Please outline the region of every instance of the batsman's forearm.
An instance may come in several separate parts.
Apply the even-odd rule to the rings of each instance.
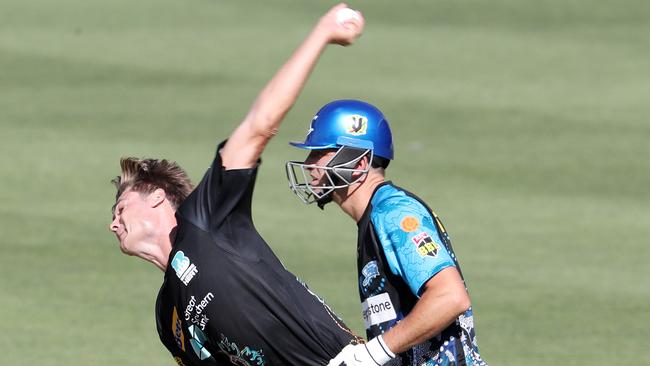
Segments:
[[[383,335],[383,339],[391,351],[395,353],[400,353],[439,334],[459,316],[471,306],[470,300],[462,281],[455,267],[449,267],[440,272],[425,285],[425,290],[410,313],[401,321]]]
[[[254,129],[260,133],[269,137],[276,133],[281,122],[298,97],[314,67],[328,43],[328,39],[315,28],[286,62],[276,73],[259,94],[254,103],[247,117],[251,122]]]

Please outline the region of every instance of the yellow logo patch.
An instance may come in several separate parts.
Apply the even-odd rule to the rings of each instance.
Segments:
[[[172,317],[172,331],[175,340],[178,346],[185,352],[184,339],[184,334],[182,328],[182,324],[181,320],[178,316],[176,307],[174,307]]]
[[[420,223],[419,223],[418,219],[412,216],[407,216],[402,219],[400,225],[403,231],[408,232],[412,232],[416,231],[419,227]]]

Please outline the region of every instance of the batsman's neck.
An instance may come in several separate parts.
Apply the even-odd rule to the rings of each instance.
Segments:
[[[365,179],[360,182],[343,189],[337,190],[334,195],[334,200],[341,208],[345,212],[356,222],[360,220],[364,213],[368,205],[377,186],[385,181],[384,175],[371,170],[367,174]]]

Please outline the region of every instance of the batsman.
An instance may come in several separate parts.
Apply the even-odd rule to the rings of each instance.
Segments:
[[[229,138],[218,145],[211,166],[195,188],[182,168],[167,160],[125,158],[121,159],[121,173],[114,181],[117,191],[110,230],[115,234],[124,253],[144,259],[164,271],[164,279],[156,302],[155,315],[160,339],[180,366],[205,365],[325,365],[345,347],[363,342],[347,328],[325,303],[285,268],[256,230],[251,217],[251,201],[261,154],[269,140],[277,133],[281,121],[294,103],[321,54],[328,44],[350,45],[361,35],[365,21],[360,12],[353,12],[340,3],[325,14],[295,52],[262,90],[245,117]]]
[[[296,147],[310,151],[305,161],[288,162],[286,167],[291,189],[305,203],[316,203],[321,209],[332,201],[355,221],[358,235],[357,246],[357,261],[359,292],[368,343],[346,346],[327,366],[418,366],[422,365],[459,366],[487,366],[479,353],[475,335],[473,312],[468,292],[449,235],[437,215],[417,196],[386,179],[385,172],[394,157],[392,133],[387,119],[377,107],[361,100],[338,100],[327,104],[319,110],[313,118],[305,141],[291,143]]]

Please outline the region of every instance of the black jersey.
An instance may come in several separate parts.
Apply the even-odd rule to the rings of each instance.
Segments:
[[[158,332],[162,341],[180,365],[324,365],[345,346],[359,341],[325,303],[284,267],[254,227],[251,215],[251,201],[257,168],[225,170],[222,166],[219,151],[222,143],[211,166],[199,184],[175,213],[178,223],[176,236],[156,305],[156,313]]]

